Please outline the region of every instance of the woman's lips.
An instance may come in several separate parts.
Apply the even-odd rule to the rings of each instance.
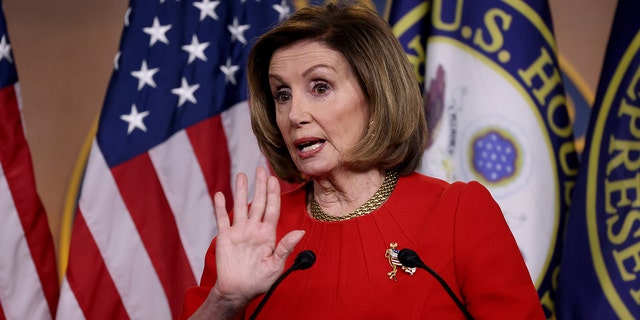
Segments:
[[[325,144],[325,140],[319,139],[314,139],[312,140],[296,141],[295,145],[298,151],[298,156],[303,159],[310,157],[319,152]]]

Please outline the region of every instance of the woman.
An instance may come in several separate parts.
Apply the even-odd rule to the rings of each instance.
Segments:
[[[186,296],[183,317],[192,316],[197,319],[228,319],[248,317],[256,308],[264,294],[300,251],[310,249],[317,254],[317,262],[310,269],[293,273],[281,283],[259,314],[261,319],[464,319],[464,315],[439,283],[424,270],[404,270],[395,259],[396,250],[407,247],[421,255],[423,261],[442,277],[475,319],[543,319],[544,315],[526,267],[498,206],[485,188],[476,182],[451,184],[415,173],[428,139],[420,90],[404,53],[385,21],[371,10],[356,5],[330,4],[323,7],[305,7],[259,39],[251,51],[248,69],[253,128],[263,152],[279,177],[292,182],[306,182],[302,187],[280,195],[278,181],[263,168],[256,172],[256,191],[251,206],[247,206],[247,180],[243,173],[237,177],[233,225],[230,221],[221,193],[214,198],[219,233],[210,246],[200,287],[190,289]]]

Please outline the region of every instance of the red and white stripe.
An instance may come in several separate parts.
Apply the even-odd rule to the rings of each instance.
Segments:
[[[17,89],[18,83],[12,86],[0,89],[0,220],[0,285],[0,319],[53,319],[59,292],[54,246],[45,211],[37,192],[30,153],[24,133],[18,101]]]
[[[216,229],[212,197],[217,190],[231,196],[232,180],[237,172],[245,172],[252,178],[257,166],[266,163],[258,148],[249,123],[249,110],[245,102],[231,108],[220,116],[210,118],[179,132],[163,143],[147,152],[113,168],[109,168],[97,143],[93,144],[86,169],[72,235],[68,267],[62,289],[58,312],[58,319],[172,319],[179,314],[186,288],[198,284],[204,265],[204,256]]]

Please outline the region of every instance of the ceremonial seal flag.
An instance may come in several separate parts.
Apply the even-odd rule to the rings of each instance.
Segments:
[[[0,221],[0,297],[0,319],[53,319],[56,311],[56,304],[58,299],[59,287],[54,245],[45,210],[37,193],[30,153],[24,131],[21,116],[18,79],[3,11],[0,3]]]
[[[552,316],[554,310],[552,276],[558,266],[565,215],[569,207],[571,187],[577,173],[577,160],[561,77],[556,56],[556,50],[547,0],[526,1],[393,1],[389,20],[415,68],[425,85],[425,108],[431,136],[421,169],[423,173],[449,180],[477,180],[486,186],[500,205],[520,248],[547,315]]]
[[[620,0],[617,7],[587,135],[585,150],[583,154],[569,218],[558,284],[558,319],[637,319],[640,315],[640,21],[639,17],[640,3],[632,0]]]
[[[252,177],[258,165],[265,165],[250,127],[245,66],[249,50],[255,38],[286,17],[291,10],[286,1],[249,0],[227,1],[162,1],[132,0],[125,16],[125,23],[119,51],[114,62],[114,69],[85,171],[73,226],[67,271],[62,285],[57,317],[61,319],[170,319],[178,316],[186,288],[197,284],[203,269],[205,252],[216,231],[212,197],[215,192],[223,191],[231,202],[231,179],[240,171]]]
[[[413,66],[416,77],[423,89],[424,85],[426,54],[425,42],[428,36],[428,27],[430,22],[428,14],[430,1],[421,0],[404,0],[400,1],[396,0],[391,2],[388,8],[387,19],[391,26],[394,34],[398,39],[403,48],[407,54],[407,58]]]

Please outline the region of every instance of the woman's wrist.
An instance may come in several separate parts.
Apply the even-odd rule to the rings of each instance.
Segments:
[[[220,290],[216,284],[212,289],[207,299],[190,319],[225,319],[230,320],[235,319],[239,319],[242,314],[242,311],[248,303],[247,299],[237,295],[225,293]]]

